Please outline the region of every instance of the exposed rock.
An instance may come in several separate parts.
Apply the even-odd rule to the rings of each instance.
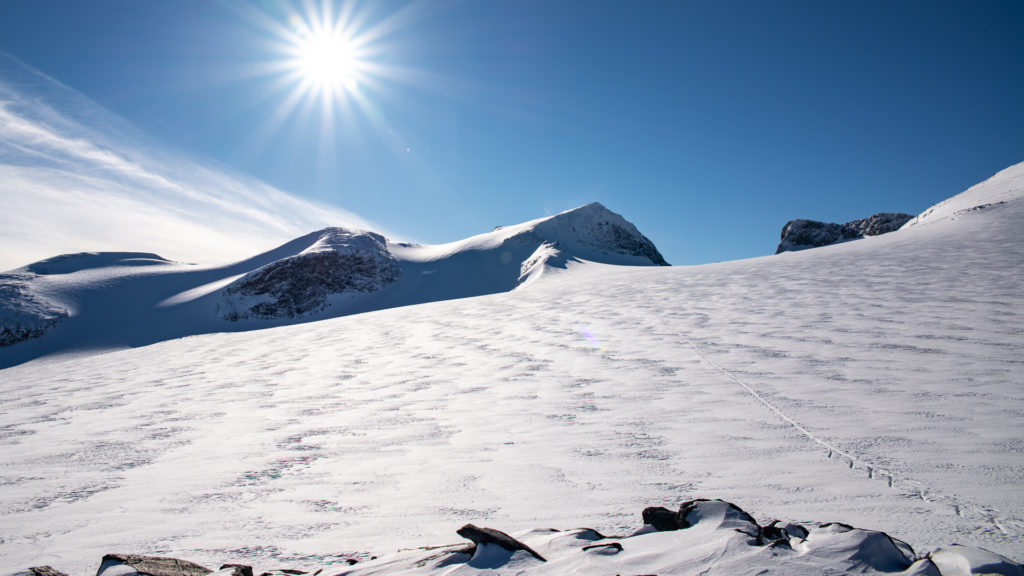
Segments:
[[[0,348],[43,335],[60,321],[68,317],[70,312],[64,307],[52,301],[35,291],[31,285],[32,274],[23,273],[0,274]]]
[[[293,318],[319,312],[329,306],[328,297],[337,294],[367,293],[379,290],[396,281],[401,273],[399,266],[389,251],[384,236],[369,232],[354,232],[339,228],[322,230],[319,239],[310,247],[296,255],[275,261],[247,274],[224,289],[224,298],[220,312],[225,319],[234,321],[246,318]]]
[[[903,213],[878,213],[867,218],[855,220],[847,223],[843,225],[843,237],[853,239],[868,236],[876,236],[898,230],[915,216]]]
[[[623,546],[618,542],[611,542],[613,543],[601,544],[589,545],[582,548],[583,551],[587,551],[593,549],[602,549],[607,553],[611,553],[613,554],[623,550]]]
[[[253,569],[251,566],[239,564],[223,564],[218,571],[223,572],[231,569],[230,576],[253,576]]]
[[[457,530],[457,534],[472,541],[477,546],[489,544],[494,544],[510,552],[514,552],[518,550],[522,550],[527,552],[539,560],[546,562],[546,559],[526,545],[505,533],[491,528],[480,528],[472,524],[468,524]]]
[[[802,219],[791,220],[784,225],[776,254],[788,251],[795,251],[824,246],[856,239],[888,233],[896,230],[912,219],[912,215],[900,213],[878,213],[868,218],[860,219],[841,224]]]
[[[103,557],[97,576],[102,576],[108,571],[114,573],[117,566],[128,566],[141,575],[150,576],[206,576],[214,571],[190,562],[173,558],[123,554],[108,554]],[[118,569],[116,573],[122,573]]]
[[[49,566],[30,567],[29,569],[8,574],[7,576],[68,576],[68,575]]]
[[[31,567],[30,570],[37,576],[67,576],[66,574],[53,568],[49,566],[41,566],[37,567]]]
[[[678,522],[678,513],[662,507],[647,507],[642,512],[643,523],[652,526],[659,531],[668,531],[679,530],[680,526]]]

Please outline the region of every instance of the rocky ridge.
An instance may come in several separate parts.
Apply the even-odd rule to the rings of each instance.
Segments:
[[[897,230],[913,218],[914,216],[902,213],[878,213],[867,218],[858,219],[842,224],[802,219],[789,220],[782,228],[780,241],[775,254],[790,251],[795,251],[824,246],[887,233]]]
[[[275,261],[245,275],[231,284],[223,290],[224,299],[218,311],[225,319],[234,321],[245,318],[293,318],[324,310],[330,296],[377,291],[395,282],[401,275],[401,269],[387,247],[387,239],[373,232],[352,231],[341,228],[329,228],[319,232],[315,242],[309,247],[295,255]]]

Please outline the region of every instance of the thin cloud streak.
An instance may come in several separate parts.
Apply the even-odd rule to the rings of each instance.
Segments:
[[[215,163],[184,155],[139,133],[131,125],[71,89],[0,52],[0,270],[6,270],[58,254],[83,251],[122,250],[155,252],[170,259],[193,262],[218,263],[244,258],[318,228],[333,226],[381,230],[376,226],[347,211],[301,199]]]

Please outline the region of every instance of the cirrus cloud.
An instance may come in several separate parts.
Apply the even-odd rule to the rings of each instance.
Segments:
[[[0,53],[0,270],[5,270],[62,253],[87,251],[122,250],[155,252],[174,260],[215,264],[243,258],[318,228],[337,226],[380,230],[351,212],[302,199],[211,161],[186,155],[141,134],[137,129],[79,93],[6,54]]]

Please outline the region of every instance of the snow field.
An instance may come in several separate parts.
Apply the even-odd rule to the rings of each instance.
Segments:
[[[0,555],[12,568],[47,563],[75,574],[93,572],[105,552],[170,555],[207,565],[241,561],[261,568],[343,566],[343,559],[461,541],[454,531],[467,522],[511,532],[589,526],[607,534],[627,534],[639,527],[641,509],[703,497],[735,501],[760,521],[837,522],[887,532],[923,551],[955,543],[979,546],[1018,560],[1024,558],[1024,296],[1024,244],[1019,235],[1020,201],[893,233],[811,251],[692,268],[632,268],[573,262],[511,293],[423,304],[265,330],[195,336],[121,351],[41,358],[0,372]],[[737,574],[751,557],[740,554],[716,569]],[[672,536],[651,535],[652,556]],[[724,546],[717,531],[706,562]]]

